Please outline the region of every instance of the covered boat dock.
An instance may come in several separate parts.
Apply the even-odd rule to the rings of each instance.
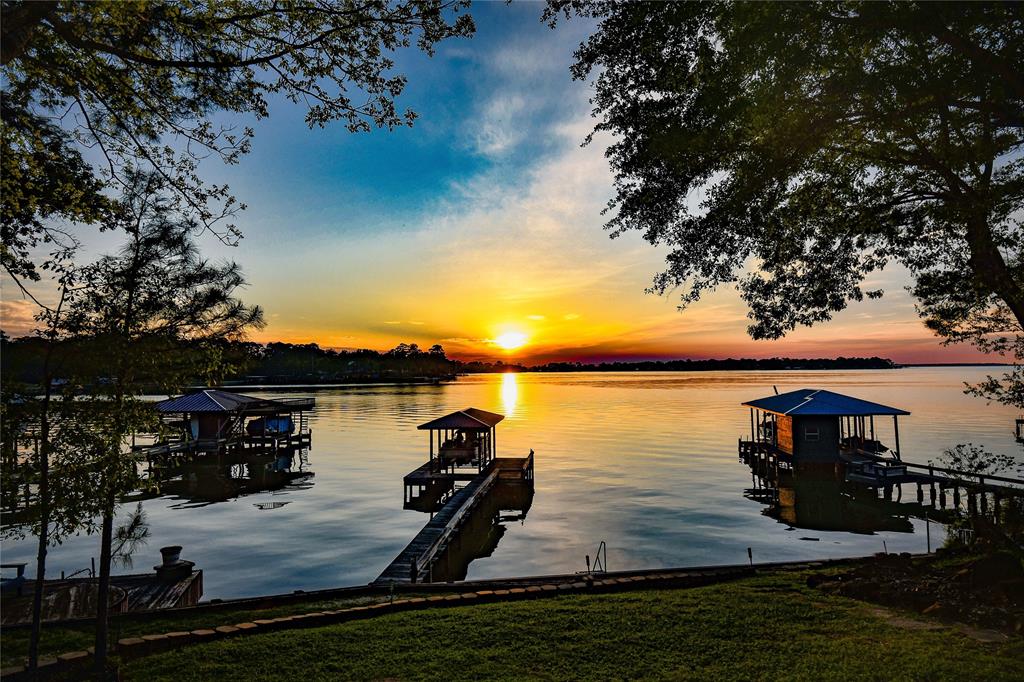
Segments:
[[[429,431],[430,441],[429,451],[430,457],[428,464],[433,464],[439,469],[453,469],[460,465],[475,464],[479,472],[492,459],[496,456],[496,425],[505,419],[503,415],[471,407],[467,407],[419,425],[417,429]]]
[[[838,462],[844,456],[866,455],[872,457],[885,456],[897,460],[901,460],[898,417],[910,415],[908,411],[825,390],[805,388],[742,403],[750,409],[750,441],[740,441],[740,450],[761,451],[771,450],[774,455],[793,462]],[[893,443],[889,446],[882,443],[876,430],[875,417],[892,417]]]
[[[165,427],[164,433],[157,435],[155,443],[134,448],[146,459],[178,455],[192,455],[222,452],[235,449],[257,449],[271,452],[284,448],[310,447],[311,434],[306,413],[315,407],[315,398],[261,398],[215,389],[202,389],[177,397],[173,397],[156,403],[155,407]]]
[[[429,432],[429,460],[403,477],[403,508],[431,512],[431,519],[398,556],[388,565],[375,582],[379,584],[428,581],[433,579],[435,567],[453,543],[458,547],[463,530],[486,497],[501,485],[525,485],[532,495],[534,475],[534,454],[532,449],[527,457],[496,457],[496,426],[504,419],[503,415],[471,407],[456,411],[422,424],[416,428]],[[464,485],[456,489],[457,482]]]
[[[916,488],[917,505],[928,504],[930,509],[947,509],[947,490],[952,492],[951,507],[960,508],[962,498],[969,513],[999,513],[1001,499],[1024,500],[1024,479],[952,469],[906,461],[901,454],[898,417],[910,415],[908,411],[821,389],[802,389],[741,403],[750,408],[750,440],[739,439],[739,456],[758,475],[779,478],[779,470],[821,465],[834,472],[839,479],[881,492],[884,500],[891,500],[895,491],[898,500],[905,484]],[[892,447],[880,442],[875,417],[892,417]]]

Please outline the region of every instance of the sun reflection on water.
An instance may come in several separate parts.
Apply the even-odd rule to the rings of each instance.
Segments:
[[[514,412],[518,396],[518,391],[517,374],[512,372],[503,374],[501,388],[501,394],[505,416],[511,416]]]

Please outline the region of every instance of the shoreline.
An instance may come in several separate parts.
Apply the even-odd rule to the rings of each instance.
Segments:
[[[361,584],[307,591],[300,589],[284,593],[202,601],[192,606],[111,614],[111,622],[141,621],[215,613],[219,611],[269,609],[274,607],[343,598],[390,595],[405,592],[411,593],[464,591],[468,589],[506,589],[534,585],[575,583],[589,576],[593,579],[629,579],[664,574],[696,574],[724,572],[732,575],[739,571],[760,570],[769,571],[808,567],[815,568],[842,566],[872,560],[876,555],[861,555],[852,557],[795,560],[789,561],[728,564],[720,564],[624,570],[618,571],[528,575],[445,582],[421,583],[396,583],[389,585]],[[44,621],[44,627],[56,627],[92,624],[94,617]],[[0,625],[0,633],[28,628],[30,622]],[[910,554],[913,558],[935,557],[935,552]]]
[[[796,620],[815,626],[792,631],[826,670],[835,670],[822,645],[838,637],[855,650],[875,653],[874,636],[879,627],[888,627],[890,647],[897,632],[904,633],[897,658],[929,649],[920,659],[934,665],[933,673],[949,669],[937,654],[952,646],[967,646],[997,671],[1003,656],[1019,657],[1019,630],[991,629],[942,613],[878,601],[877,597],[844,596],[827,585],[846,585],[846,578],[873,567],[922,565],[943,566],[946,572],[979,562],[972,556],[902,553],[817,561],[776,562],[584,574],[564,574],[406,586],[402,589],[379,588],[374,595],[365,595],[366,587],[345,588],[346,594],[307,593],[276,596],[290,600],[290,604],[242,606],[238,601],[154,613],[143,621],[115,620],[117,662],[130,679],[209,679],[214,669],[244,680],[260,672],[263,653],[297,651],[296,644],[321,637],[320,654],[337,660],[320,673],[373,672],[373,677],[423,677],[418,658],[435,637],[384,636],[394,626],[416,633],[438,627],[477,632],[497,647],[490,653],[511,656],[494,670],[529,672],[518,653],[523,644],[548,653],[552,634],[574,627],[586,629],[588,636],[565,641],[605,641],[617,627],[607,630],[606,620],[616,614],[644,636],[637,642],[627,638],[623,646],[639,645],[636,656],[654,655],[644,642],[662,632],[666,618],[701,621],[700,627],[680,627],[670,641],[685,641],[676,664],[686,665],[692,649],[706,647],[704,627],[719,629],[715,642],[736,644],[736,672],[751,672],[749,641],[759,642],[758,649],[779,645],[777,629]],[[59,676],[77,675],[91,663],[91,621],[45,625],[42,673]],[[27,673],[17,659],[26,631],[10,630],[3,679],[23,679]],[[273,679],[304,679],[311,671],[307,656],[298,652]],[[360,644],[368,637],[381,642],[400,641],[400,648],[382,655]],[[481,642],[465,642],[452,654],[456,660],[480,649]],[[550,624],[531,634],[516,625],[520,620]],[[578,663],[594,659],[589,651],[564,652]],[[636,659],[612,666],[620,675],[634,669]],[[561,677],[578,680],[579,672],[574,663]],[[447,679],[448,667],[425,676]],[[849,628],[858,628],[870,637],[850,635]],[[384,676],[394,665],[406,673]],[[257,663],[238,661],[244,653]],[[777,661],[781,650],[768,657]]]

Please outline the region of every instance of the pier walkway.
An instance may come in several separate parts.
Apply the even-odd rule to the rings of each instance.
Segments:
[[[891,500],[894,488],[901,493],[903,485],[916,486],[917,502],[934,510],[946,510],[948,505],[954,509],[961,508],[961,492],[966,501],[966,511],[988,513],[990,506],[998,515],[1000,502],[1007,499],[1024,500],[1024,478],[995,475],[958,470],[884,457],[874,452],[841,452],[834,464],[842,466],[844,480],[883,492],[884,499]],[[793,468],[794,458],[770,443],[745,441],[738,442],[741,460],[764,471]]]

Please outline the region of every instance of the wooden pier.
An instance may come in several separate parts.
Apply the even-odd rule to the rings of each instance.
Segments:
[[[247,451],[268,453],[291,448],[311,448],[311,430],[306,430],[299,433],[284,435],[259,435],[237,434],[224,438],[208,438],[159,442],[152,445],[133,445],[133,452],[137,461],[148,461],[178,458],[188,460],[199,455],[243,449]]]
[[[976,473],[893,459],[862,452],[843,452],[832,467],[845,481],[875,490],[884,500],[891,501],[895,493],[901,499],[904,485],[916,488],[916,499],[919,507],[937,511],[962,509],[973,515],[992,513],[998,515],[1001,502],[1009,499],[1024,500],[1024,479]],[[793,457],[768,443],[739,440],[739,457],[759,475],[794,469]]]
[[[455,481],[469,480],[465,486],[455,490],[417,535],[388,566],[372,584],[412,583],[431,582],[434,565],[457,536],[472,512],[500,482],[527,482],[532,485],[534,472],[534,456],[531,450],[530,456],[519,458],[492,458],[479,472],[436,470],[429,462],[413,471],[404,478],[408,506],[410,486],[453,486]]]
[[[991,514],[998,522],[1003,500],[1024,501],[1024,479],[975,473],[903,461],[896,462],[862,456],[857,458],[846,458],[846,479],[882,492],[884,499],[891,501],[895,487],[902,495],[902,485],[916,486],[916,497],[918,504],[935,510],[958,509],[965,508],[970,515]]]

